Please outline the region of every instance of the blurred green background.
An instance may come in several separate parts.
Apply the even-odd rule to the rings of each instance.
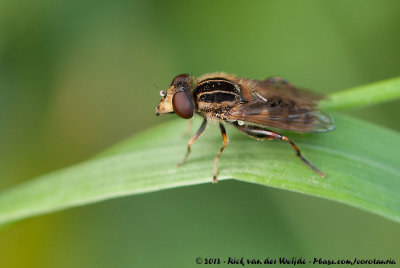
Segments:
[[[327,93],[398,76],[400,72],[400,1],[127,1],[53,0],[23,1],[0,0],[0,189],[5,189],[44,173],[82,161],[132,134],[175,117],[169,116],[158,118],[154,116],[154,109],[159,100],[158,90],[167,88],[175,74],[190,73],[196,76],[207,72],[224,71],[250,78],[262,79],[275,74],[284,77],[293,83]],[[400,262],[400,226],[394,222],[336,203],[289,192],[233,181],[224,181],[216,185],[208,184],[122,198],[26,220],[3,229],[0,235],[0,267],[195,267],[195,257],[245,257],[254,258],[303,256],[309,258],[393,258]],[[398,116],[400,101],[346,113],[400,131]],[[182,154],[187,145],[182,139]],[[177,129],[177,136],[185,130]]]

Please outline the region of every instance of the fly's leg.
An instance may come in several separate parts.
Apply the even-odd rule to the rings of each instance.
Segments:
[[[282,140],[287,142],[291,145],[294,150],[296,154],[303,162],[317,173],[323,178],[325,177],[325,173],[324,173],[314,166],[306,159],[301,154],[299,149],[295,143],[291,140],[285,136],[270,130],[255,126],[253,126],[245,125],[241,126],[237,123],[232,124],[239,130],[252,137],[258,139],[278,140]]]
[[[188,122],[187,127],[184,133],[184,135],[185,137],[189,137],[191,132],[193,123],[193,119],[189,119]]]
[[[179,167],[183,165],[186,161],[187,160],[191,150],[191,146],[199,137],[204,131],[206,127],[207,123],[207,121],[205,117],[200,127],[194,136],[189,140],[187,148],[187,151],[185,155],[183,160],[177,164],[177,167]]]
[[[222,147],[220,149],[215,157],[214,163],[213,174],[213,183],[217,183],[218,165],[218,161],[221,154],[227,145],[228,143],[228,139],[227,137],[225,128],[223,124],[221,123],[219,124],[222,137],[223,143]]]

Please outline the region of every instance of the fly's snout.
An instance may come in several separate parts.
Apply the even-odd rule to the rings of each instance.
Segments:
[[[158,116],[162,115],[163,114],[171,113],[173,112],[172,101],[171,102],[172,97],[163,92],[163,97],[160,101],[158,105],[155,110],[155,115]]]

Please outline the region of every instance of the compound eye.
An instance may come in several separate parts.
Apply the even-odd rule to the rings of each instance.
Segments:
[[[189,119],[193,117],[194,111],[194,106],[193,101],[191,97],[187,91],[180,91],[176,93],[175,93],[172,99],[172,102],[173,108],[176,114],[181,117],[185,119]]]
[[[188,74],[181,74],[177,76],[173,79],[173,80],[171,84],[171,86],[175,86],[176,87],[186,84],[190,81],[190,75]]]

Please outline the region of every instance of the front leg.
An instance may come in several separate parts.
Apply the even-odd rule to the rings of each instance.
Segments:
[[[188,122],[187,127],[184,133],[184,137],[189,137],[191,132],[193,123],[193,119],[189,119]]]
[[[223,144],[216,156],[214,161],[213,176],[213,183],[217,183],[218,165],[218,161],[221,154],[229,142],[227,137],[225,128],[223,124],[221,122],[219,125],[222,136]]]
[[[179,167],[185,163],[188,158],[189,155],[191,150],[191,146],[199,137],[204,131],[206,127],[207,123],[207,119],[205,117],[200,127],[196,133],[189,141],[187,147],[187,151],[185,155],[183,160],[177,164],[177,167]]]
[[[301,155],[300,151],[295,143],[285,136],[273,131],[263,128],[257,126],[249,125],[244,125],[240,126],[237,122],[233,123],[233,124],[237,129],[254,138],[263,140],[264,139],[272,140],[273,139],[278,140],[282,140],[287,142],[291,145],[295,152],[298,157],[308,166],[316,172],[323,178],[325,177],[325,173],[324,173],[314,166],[306,159]]]

